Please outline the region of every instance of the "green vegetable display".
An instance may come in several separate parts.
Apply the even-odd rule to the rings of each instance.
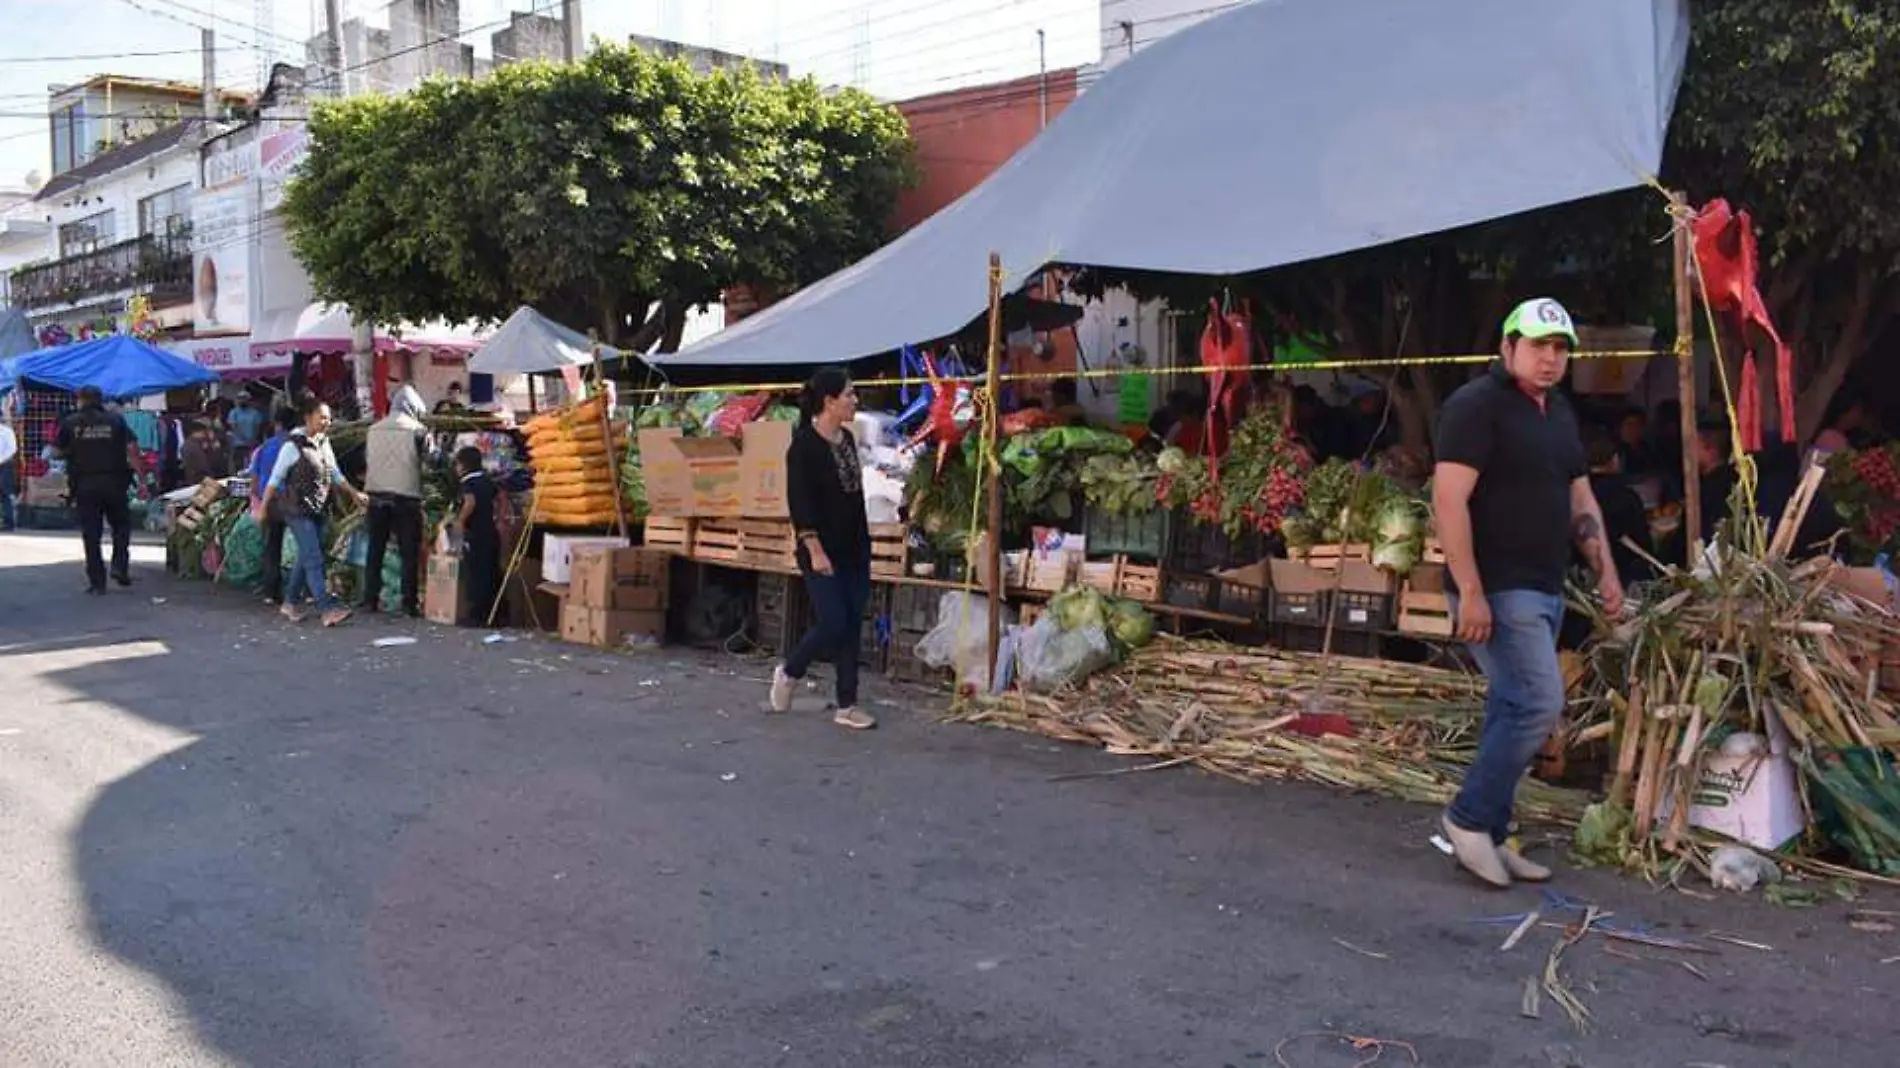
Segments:
[[[1099,454],[1088,457],[1080,470],[1080,480],[1084,498],[1093,509],[1111,516],[1125,516],[1145,514],[1156,508],[1155,487],[1161,473],[1155,462],[1138,453],[1131,452],[1123,455]]]

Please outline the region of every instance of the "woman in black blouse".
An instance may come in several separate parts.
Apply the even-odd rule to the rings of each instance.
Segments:
[[[786,482],[789,511],[797,539],[796,558],[819,621],[775,671],[769,703],[774,712],[788,712],[796,685],[814,660],[829,653],[835,663],[837,678],[835,723],[859,731],[876,726],[875,719],[857,707],[859,632],[871,591],[871,543],[862,486],[862,470],[854,437],[847,428],[856,415],[858,396],[843,369],[829,368],[818,371],[805,386],[801,404],[803,416],[786,454]]]

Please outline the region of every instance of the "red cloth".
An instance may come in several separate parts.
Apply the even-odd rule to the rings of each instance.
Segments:
[[[1735,212],[1724,199],[1715,199],[1697,213],[1692,226],[1697,265],[1701,273],[1708,301],[1714,311],[1737,316],[1745,339],[1750,325],[1759,328],[1775,345],[1778,405],[1783,443],[1794,443],[1796,436],[1791,351],[1774,326],[1759,288],[1759,250],[1750,215],[1745,211]],[[1752,340],[1745,340],[1745,352],[1737,413],[1745,451],[1759,451],[1763,446],[1758,380]]]
[[[1235,311],[1223,312],[1218,301],[1210,299],[1210,315],[1200,343],[1201,364],[1208,367],[1209,389],[1205,445],[1212,477],[1218,483],[1218,459],[1227,449],[1232,429],[1237,423],[1244,408],[1248,381],[1244,371],[1251,348],[1251,325],[1247,316]]]

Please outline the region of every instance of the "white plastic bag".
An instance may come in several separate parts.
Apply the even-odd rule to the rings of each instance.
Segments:
[[[1774,862],[1745,846],[1726,845],[1717,849],[1712,858],[1710,868],[1712,884],[1718,889],[1747,894],[1759,884],[1777,883],[1781,876],[1780,868]]]
[[[973,596],[962,591],[951,591],[941,597],[936,625],[917,643],[916,656],[932,667],[954,669],[959,685],[968,680],[982,680],[988,671],[988,597]]]
[[[1018,648],[1017,678],[1023,686],[1035,692],[1052,693],[1079,682],[1114,662],[1114,651],[1105,629],[1098,626],[1088,626],[1064,631],[1049,614],[1044,615],[1023,633]]]

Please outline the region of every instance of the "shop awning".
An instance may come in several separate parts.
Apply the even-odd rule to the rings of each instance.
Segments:
[[[1688,44],[1687,0],[1461,0],[1453,4],[1398,0],[1257,0],[1170,35],[1119,64],[983,184],[872,256],[681,352],[652,358],[657,365],[811,364],[865,357],[953,334],[985,308],[988,254],[1001,252],[1009,291],[1050,262],[1213,275],[1251,272],[1455,228],[1638,185],[1657,170]]]
[[[107,398],[132,398],[214,382],[218,375],[189,361],[129,335],[112,335],[88,341],[49,348],[16,359],[12,369],[13,379],[71,392],[88,385],[98,387]]]
[[[250,349],[254,364],[262,357],[281,357],[287,365],[290,354],[348,354],[352,347],[352,318],[347,305],[313,304],[301,310],[267,314],[253,331]],[[473,328],[452,326],[442,323],[429,323],[418,326],[403,325],[393,330],[377,326],[372,338],[375,351],[409,351],[465,357],[479,348],[483,333]]]
[[[558,371],[565,367],[586,367],[594,363],[594,345],[587,336],[552,320],[530,307],[522,306],[487,340],[469,361],[469,371],[476,373],[507,375]],[[601,345],[601,358],[612,360],[623,355],[618,349]]]

